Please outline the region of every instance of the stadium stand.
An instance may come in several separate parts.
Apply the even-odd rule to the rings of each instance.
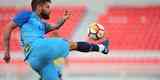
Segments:
[[[100,16],[99,17],[98,22],[104,25],[106,29],[106,37],[108,37],[111,41],[111,49],[118,50],[160,50],[160,34],[159,36],[160,30],[160,21],[159,23],[160,15],[160,6],[150,6],[142,7],[120,6],[113,6],[111,7],[105,11],[105,13]]]

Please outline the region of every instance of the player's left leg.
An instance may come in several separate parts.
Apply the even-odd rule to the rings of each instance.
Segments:
[[[63,80],[62,73],[61,71],[58,71],[58,76],[60,80]]]
[[[58,73],[56,68],[53,63],[49,63],[51,64],[46,65],[42,70],[41,74],[43,79],[41,80],[60,80],[59,75],[59,73]]]
[[[51,80],[49,79],[53,80],[62,80],[62,78],[60,70],[59,69],[61,68],[57,68],[57,65],[56,67],[54,62],[53,64],[50,60],[51,63],[48,63],[48,60],[42,59],[36,59],[36,57],[34,58],[35,57],[30,57],[28,60],[29,63],[32,68],[36,73],[37,71],[37,75],[38,73],[40,77],[38,80]],[[47,60],[47,64],[46,62]],[[53,75],[50,75],[51,74]],[[58,79],[57,78],[58,76]]]
[[[64,80],[62,78],[62,70],[63,72],[62,68],[63,70],[65,63],[66,65],[66,61],[65,58],[61,57],[62,58],[59,58],[55,60],[53,60],[53,64],[54,64],[58,71],[58,73],[60,80]]]

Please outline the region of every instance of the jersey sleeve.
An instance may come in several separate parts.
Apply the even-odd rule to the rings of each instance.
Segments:
[[[14,22],[20,27],[28,21],[30,17],[31,13],[31,11],[22,11],[18,13],[13,19]]]

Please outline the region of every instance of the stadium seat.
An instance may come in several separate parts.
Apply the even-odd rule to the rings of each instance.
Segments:
[[[139,7],[140,8],[136,7],[122,6],[121,7],[117,6],[113,6],[108,9],[106,9],[105,14],[100,15],[98,19],[98,22],[104,25],[106,29],[106,32],[111,33],[105,37],[108,37],[111,41],[111,49],[117,50],[160,50],[160,40],[157,39],[160,37],[159,32],[160,34],[160,21],[159,23],[160,15],[160,8],[159,6],[155,6]]]

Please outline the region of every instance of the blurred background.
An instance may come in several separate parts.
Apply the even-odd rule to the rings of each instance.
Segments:
[[[72,12],[72,16],[63,26],[60,30],[58,30],[59,34],[63,37],[75,41],[88,41],[92,42],[87,37],[87,31],[88,25],[92,22],[97,22],[105,27],[105,31],[106,33],[105,37],[110,40],[110,52],[107,56],[99,53],[94,52],[90,53],[81,53],[76,51],[72,51],[70,56],[68,57],[67,62],[64,66],[63,71],[63,76],[64,80],[125,80],[160,80],[160,0],[53,0],[52,7],[52,13],[51,17],[53,17],[48,21],[51,23],[55,23],[57,19],[63,15],[63,10],[69,10]],[[38,80],[38,76],[23,60],[24,58],[22,49],[20,48],[19,31],[17,28],[12,34],[11,43],[11,50],[12,60],[10,64],[5,64],[2,59],[4,54],[3,53],[2,40],[2,36],[5,26],[14,16],[17,12],[23,9],[30,9],[30,4],[31,0],[0,0],[0,80]]]

